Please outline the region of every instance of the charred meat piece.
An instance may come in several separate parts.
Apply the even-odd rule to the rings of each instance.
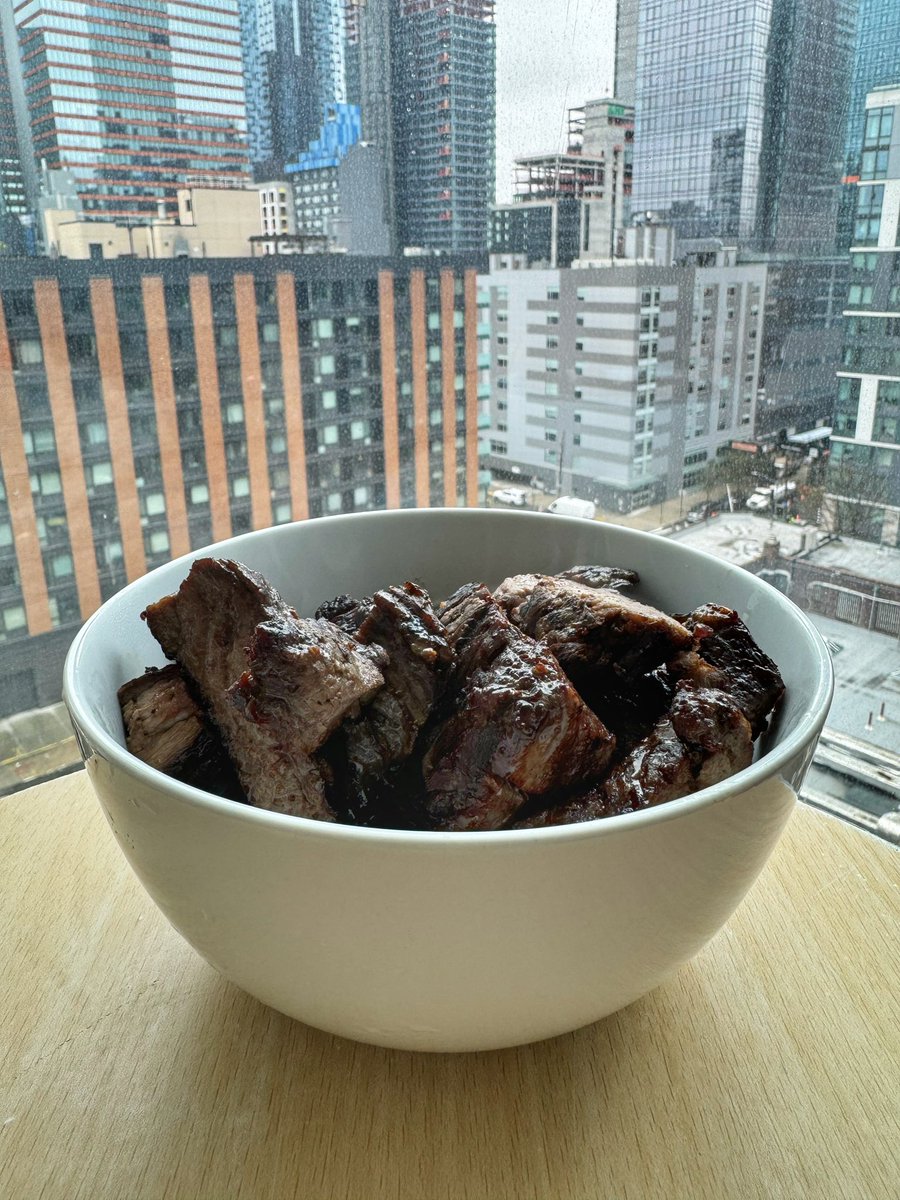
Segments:
[[[719,782],[749,765],[752,759],[752,738],[749,724],[733,699],[722,691],[681,685],[677,690],[669,712],[654,726],[653,730],[612,769],[600,789],[610,811],[621,812],[652,806],[682,797]]]
[[[623,796],[618,804],[608,797],[602,782],[595,785],[586,792],[580,793],[553,807],[529,811],[527,815],[519,814],[511,827],[515,829],[539,828],[587,822],[634,810],[628,797]]]
[[[412,582],[374,593],[358,628],[357,637],[362,644],[381,648],[386,653],[387,663],[383,666],[384,684],[365,709],[359,721],[347,727],[348,747],[352,759],[368,773],[378,772],[408,756],[442,686],[445,674],[454,659],[443,625],[436,615],[427,592]]]
[[[484,587],[463,588],[448,604],[444,617],[453,645],[474,666],[454,698],[454,711],[434,731],[424,757],[425,808],[436,827],[450,830],[497,829],[506,826],[529,798],[599,780],[614,750],[614,737],[582,701],[547,648],[530,640],[508,623]]]
[[[639,576],[637,572],[626,569],[596,565],[583,565],[570,568],[557,574],[557,578],[566,579],[594,588],[604,588],[614,590],[626,590],[636,585],[639,581]]]
[[[459,588],[442,606],[440,615],[448,641],[455,655],[453,683],[457,685],[479,667],[486,667],[513,638],[513,629],[506,615],[498,605],[489,589],[484,584],[470,583]]]
[[[149,606],[143,616],[166,654],[181,666],[218,726],[251,804],[277,811],[326,820],[336,819],[326,799],[321,767],[309,754],[344,717],[382,685],[383,678],[371,652],[331,624],[300,619],[261,576],[237,562],[209,558],[197,560],[177,593]]]
[[[713,785],[749,765],[752,758],[752,742],[749,725],[734,701],[721,690],[697,689],[681,683],[676,692],[670,708],[647,735],[610,772],[603,781],[557,805],[520,815],[513,828],[537,828],[588,821],[662,804]]]
[[[732,696],[750,723],[755,739],[766,727],[769,715],[780,701],[784,692],[784,684],[777,666],[759,647],[748,629],[734,610],[709,603],[680,619],[695,637],[691,651],[677,656],[669,665],[669,671],[676,678],[685,679],[698,686],[721,688]]]
[[[568,675],[577,680],[596,670],[609,671],[627,680],[644,674],[692,643],[692,634],[672,617],[608,588],[595,588],[567,579],[541,575],[521,575],[506,579],[494,593],[513,623],[529,635],[546,643]]]
[[[384,774],[411,755],[420,732],[442,692],[454,656],[427,592],[412,582],[379,591],[360,606],[357,637],[361,643],[380,648],[388,661],[382,667],[385,683],[357,719],[346,721],[329,748],[329,760],[333,763],[335,775],[333,807],[352,815],[354,821],[370,824],[421,824],[422,813],[413,813],[415,786],[407,789],[408,803],[400,802],[404,789],[397,786],[394,772],[389,779]]]
[[[314,615],[316,619],[328,620],[342,628],[345,632],[355,635],[371,601],[369,598],[362,601],[356,599],[346,594],[341,594],[334,599],[319,606],[316,610]]]
[[[318,749],[348,715],[354,715],[383,685],[384,679],[380,667],[388,661],[384,652],[363,650],[355,640],[329,621],[300,619],[290,614],[258,624],[246,650],[247,670],[228,688],[228,697],[250,720],[273,731],[278,729],[280,738],[310,755]]]
[[[141,676],[122,685],[118,692],[128,750],[142,761],[180,781],[231,799],[244,800],[244,794],[218,732],[191,695],[181,670],[175,663],[163,668],[150,668]]]

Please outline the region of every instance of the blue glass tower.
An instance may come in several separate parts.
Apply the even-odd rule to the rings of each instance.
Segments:
[[[341,0],[240,0],[243,62],[247,100],[251,157],[257,175],[282,174],[285,163],[301,154],[320,129],[326,106],[346,100],[344,18]]]

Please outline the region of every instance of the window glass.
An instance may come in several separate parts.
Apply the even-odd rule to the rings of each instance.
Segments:
[[[93,605],[148,568],[264,520],[288,522],[305,502],[310,519],[389,504],[487,504],[498,487],[522,487],[537,510],[561,493],[593,501],[601,519],[665,532],[760,572],[764,546],[778,542],[777,580],[835,643],[846,626],[879,664],[893,664],[900,628],[900,105],[900,5],[883,0],[800,6],[733,0],[622,0],[611,4],[262,0],[190,5],[162,0],[121,13],[114,4],[7,4],[0,99],[11,114],[0,177],[0,720],[13,700],[26,638],[39,706],[59,703],[62,653]],[[841,699],[831,711],[838,732],[889,752],[890,721],[859,721]],[[796,485],[765,517],[746,506],[757,484],[790,478]],[[816,788],[854,790],[817,765]],[[838,697],[849,695],[846,662],[837,655]],[[850,574],[858,598],[836,600]],[[872,707],[895,698],[875,684]],[[722,516],[687,519],[706,505]],[[877,766],[863,787],[880,788]]]

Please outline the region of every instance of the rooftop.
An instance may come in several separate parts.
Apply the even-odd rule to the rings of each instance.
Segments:
[[[845,537],[838,537],[824,542],[808,555],[809,560],[817,565],[831,568],[836,571],[843,571],[881,582],[900,584],[900,549]]]
[[[783,555],[792,556],[800,553],[804,545],[804,537],[815,536],[817,532],[813,526],[792,524],[743,511],[724,513],[703,522],[672,533],[672,538],[741,566],[747,566],[762,556],[765,542],[771,535],[777,538]]]
[[[895,753],[900,745],[900,640],[893,636],[871,631],[814,613],[806,614],[829,644],[832,654],[835,673],[835,694],[826,724],[827,729],[870,742]]]

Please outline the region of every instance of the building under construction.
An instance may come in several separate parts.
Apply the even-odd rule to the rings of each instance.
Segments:
[[[569,266],[574,259],[605,260],[615,256],[615,229],[627,223],[631,181],[631,149],[633,134],[633,109],[606,98],[569,111],[567,149],[559,153],[526,156],[517,160],[514,169],[514,203],[495,207],[492,225],[492,250],[497,253],[526,254],[530,263],[540,262],[552,267]]]

